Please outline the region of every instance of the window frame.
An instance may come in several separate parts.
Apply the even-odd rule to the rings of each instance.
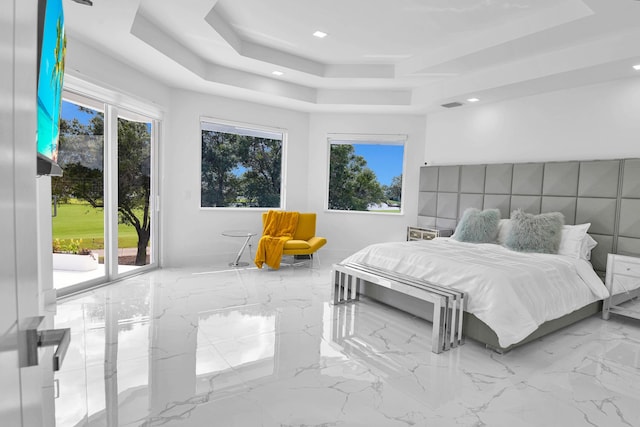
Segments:
[[[405,196],[407,143],[408,135],[404,134],[368,134],[356,133],[352,134],[338,133],[329,133],[327,136],[327,141],[326,156],[327,154],[325,187],[324,210],[327,213],[342,213],[355,214],[378,215],[404,216],[405,212],[404,204]],[[382,212],[363,210],[351,210],[329,209],[329,200],[331,160],[331,145],[356,145],[358,144],[375,145],[400,145],[403,147],[402,166],[402,183],[400,212]]]
[[[288,133],[288,129],[273,126],[269,126],[252,123],[235,121],[206,116],[200,116],[198,121],[199,129],[199,163],[198,186],[198,190],[199,210],[246,211],[248,210],[265,211],[272,209],[277,210],[286,210],[286,166]],[[268,207],[234,206],[202,206],[202,168],[203,164],[202,153],[202,142],[203,122],[209,123],[215,125],[229,126],[250,131],[274,133],[282,135],[281,144],[281,154],[280,201],[279,206]]]

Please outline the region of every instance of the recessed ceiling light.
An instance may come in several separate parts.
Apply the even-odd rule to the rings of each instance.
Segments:
[[[284,73],[280,71],[273,71],[272,74],[276,76],[282,76]]]
[[[477,98],[470,98],[466,100],[469,102],[477,102],[480,100]]]
[[[640,64],[636,64],[638,65],[634,65],[633,68],[638,71],[640,71]]]
[[[313,36],[317,37],[318,38],[323,38],[327,36],[328,34],[322,31],[318,31],[320,30],[313,32]]]

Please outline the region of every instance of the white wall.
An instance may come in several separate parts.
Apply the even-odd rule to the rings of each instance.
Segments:
[[[406,237],[406,226],[416,224],[419,168],[424,157],[425,131],[425,116],[415,116],[360,114],[312,114],[310,122],[308,164],[308,209],[318,213],[317,226],[317,234],[326,237],[328,241],[327,246],[322,250],[334,257],[344,257],[371,243],[402,240]],[[405,145],[405,159],[403,214],[385,214],[333,212],[325,211],[327,197],[328,147],[327,136],[331,133],[387,134],[406,134],[408,139]]]
[[[242,243],[241,239],[221,236],[221,231],[239,229],[261,232],[261,211],[252,209],[200,208],[200,151],[201,147],[200,116],[286,129],[288,133],[285,170],[287,176],[286,199],[288,210],[307,211],[307,197],[309,122],[308,114],[214,96],[176,90],[170,94],[171,113],[165,121],[164,138],[161,149],[161,220],[162,262],[162,266],[204,265],[225,260],[231,261]]]
[[[428,115],[424,160],[432,164],[451,164],[603,159],[608,158],[640,157],[640,78],[633,78],[521,98],[487,105],[468,105],[460,108]]]
[[[105,53],[87,45],[73,37],[68,37],[65,71],[65,88],[118,105],[140,113],[144,113],[158,118],[168,109],[170,92],[167,86],[160,82]]]

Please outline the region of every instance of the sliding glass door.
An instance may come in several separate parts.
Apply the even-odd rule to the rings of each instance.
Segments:
[[[88,99],[77,98],[73,99],[63,99],[61,112],[58,163],[64,171],[63,176],[51,178],[53,202],[53,217],[52,222],[54,285],[56,289],[68,288],[84,282],[95,281],[103,282],[106,276],[104,260],[105,237],[104,196],[104,104]]]
[[[149,264],[151,259],[151,249],[153,218],[151,182],[152,169],[152,149],[153,121],[146,117],[133,113],[120,110],[117,122],[118,131],[117,164],[118,173],[117,177],[118,199],[118,222],[125,227],[118,227],[118,273],[128,272]]]
[[[152,267],[157,263],[155,201],[157,197],[155,146],[157,139],[159,122],[155,119],[72,93],[64,93],[61,125],[59,163],[63,170],[63,177],[52,177],[52,192],[54,199],[53,214],[54,286],[60,296],[80,291],[102,283]],[[64,258],[65,262],[58,262],[57,258]],[[74,259],[79,265],[70,264]]]

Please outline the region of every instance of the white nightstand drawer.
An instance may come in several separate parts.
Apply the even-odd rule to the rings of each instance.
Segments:
[[[418,239],[418,240],[423,238],[423,232],[419,230],[410,229],[409,231],[409,235],[410,239]]]
[[[640,277],[640,263],[623,260],[617,258],[614,263],[614,275],[619,275],[617,274],[634,277]]]

